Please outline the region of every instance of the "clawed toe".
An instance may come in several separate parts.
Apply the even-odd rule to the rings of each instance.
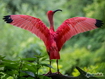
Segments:
[[[52,72],[47,72],[49,73],[43,75],[48,76],[52,74]]]
[[[56,74],[62,74],[60,72],[56,72]]]

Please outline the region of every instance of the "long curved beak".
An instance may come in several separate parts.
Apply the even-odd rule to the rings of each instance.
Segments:
[[[53,13],[57,12],[58,11],[63,11],[60,9],[56,9],[58,10],[53,11]]]

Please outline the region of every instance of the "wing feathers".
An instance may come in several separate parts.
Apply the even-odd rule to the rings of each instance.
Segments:
[[[102,26],[103,22],[102,24],[102,21],[90,18],[82,17],[73,17],[75,18],[71,18],[66,20],[62,23],[63,24],[59,26],[56,32],[57,34],[57,38],[56,36],[58,48],[60,50],[64,43],[73,36],[80,33],[91,30],[95,29]]]
[[[104,23],[100,20],[96,20],[96,24],[94,24],[98,27],[101,27],[103,24]]]
[[[47,38],[49,35],[49,31],[45,24],[39,19],[28,15],[7,15],[9,16],[4,16],[4,18],[3,18],[6,22],[16,26],[22,28],[31,32],[35,34],[46,43],[47,39]]]
[[[56,31],[56,37],[55,37],[58,48],[58,50],[60,50],[64,43],[73,36],[80,33],[91,30],[95,29],[102,26],[103,25],[102,21],[95,19],[83,17],[73,17],[75,18],[71,18],[66,20],[61,24],[63,25],[60,25]],[[39,19],[31,16],[25,15],[7,15],[9,16],[4,16],[4,18],[3,18],[6,22],[16,26],[22,28],[31,32],[35,34],[40,38],[46,43],[47,42],[47,38],[48,38],[50,34],[49,30],[43,22]]]

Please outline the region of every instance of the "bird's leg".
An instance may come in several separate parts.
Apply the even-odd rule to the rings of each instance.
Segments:
[[[51,68],[50,66],[49,68],[49,73],[53,73],[51,72]],[[51,58],[50,60],[50,65],[51,67]]]
[[[60,74],[59,69],[58,63],[58,59],[56,60],[57,66],[57,73]]]

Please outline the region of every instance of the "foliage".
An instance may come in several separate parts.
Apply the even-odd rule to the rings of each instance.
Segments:
[[[105,71],[102,69],[105,69],[105,65],[104,67],[105,63],[104,61],[105,59],[104,60],[105,53],[105,49],[103,48],[105,48],[104,44],[101,48],[96,51],[96,53],[92,52],[90,52],[90,50],[83,48],[75,50],[73,50],[71,49],[73,53],[69,54],[70,52],[67,51],[69,50],[63,50],[62,52],[66,51],[64,52],[66,53],[61,53],[61,58],[62,56],[61,60],[62,58],[61,62],[62,61],[60,64],[64,63],[66,64],[63,64],[62,69],[62,70],[66,70],[66,72],[64,73],[71,75],[71,74],[75,76],[78,76],[79,74],[79,73],[75,68],[76,66],[83,67],[83,70],[89,73],[94,74],[101,73],[104,75],[102,76],[97,76],[101,78],[98,79],[104,79],[105,77],[104,78]]]
[[[10,60],[6,60],[4,57],[0,56],[0,60],[1,58],[0,63],[0,78],[3,79],[35,79],[35,78],[39,79],[37,78],[42,79],[51,79],[43,75],[40,75],[38,71],[39,71],[39,68],[40,70],[42,66],[50,67],[50,65],[42,63],[44,60],[45,62],[45,58],[44,57],[39,55],[35,55],[35,57],[31,58],[24,58],[14,61]]]

